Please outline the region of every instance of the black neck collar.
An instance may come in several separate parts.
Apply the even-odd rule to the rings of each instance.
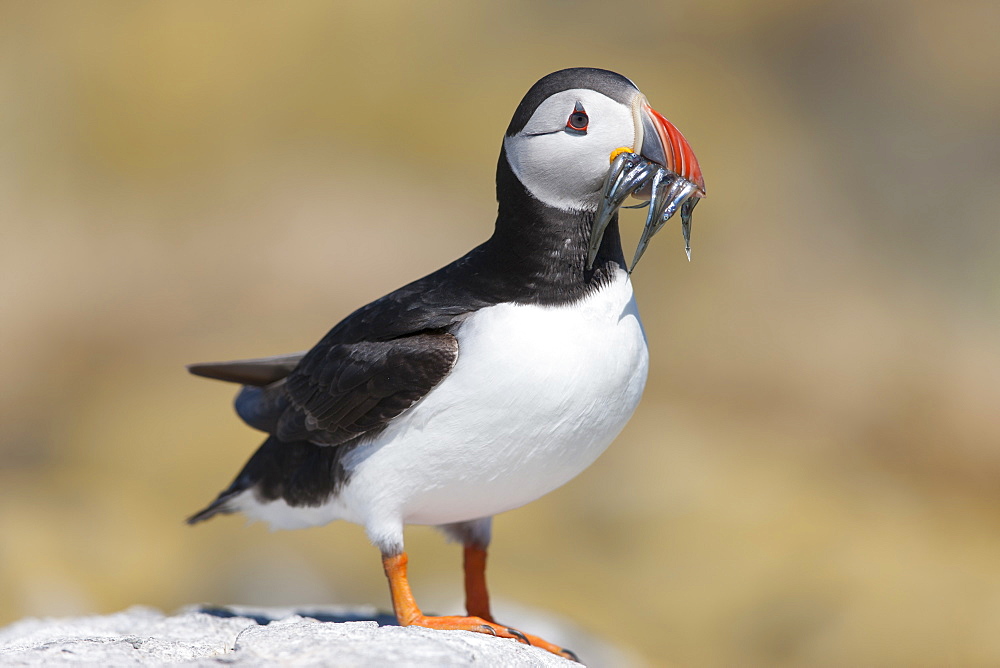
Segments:
[[[479,249],[494,276],[502,276],[505,289],[516,293],[507,296],[507,300],[525,303],[557,304],[575,301],[608,283],[619,267],[625,267],[616,215],[608,226],[592,269],[586,269],[586,262],[595,212],[567,212],[547,205],[530,195],[511,169],[503,148],[499,156],[496,181],[497,187],[498,215],[493,236]]]
[[[531,196],[510,169],[505,153],[501,152],[497,174],[498,214],[494,233],[488,240],[454,262],[359,309],[335,327],[324,340],[335,343],[388,340],[426,330],[448,331],[474,311],[503,303],[533,304],[551,306],[572,305],[611,283],[625,265],[620,242],[617,215],[608,226],[592,269],[585,269],[594,214],[585,212],[571,213],[549,207]]]

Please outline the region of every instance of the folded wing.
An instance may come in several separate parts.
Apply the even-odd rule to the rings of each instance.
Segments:
[[[236,401],[237,414],[250,426],[272,434],[284,442],[303,441],[330,446],[343,444],[364,435],[376,433],[428,393],[448,375],[457,360],[459,343],[451,333],[426,331],[386,341],[363,341],[352,343],[322,342],[308,352],[251,360],[190,365],[189,370],[197,375],[245,384]]]

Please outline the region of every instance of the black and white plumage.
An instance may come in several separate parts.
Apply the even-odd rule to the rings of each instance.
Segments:
[[[361,524],[384,556],[402,554],[404,524],[434,524],[466,543],[486,547],[492,515],[523,505],[564,484],[592,463],[623,428],[640,400],[648,369],[647,345],[621,248],[616,214],[603,232],[593,263],[587,262],[604,181],[615,149],[650,152],[691,151],[687,144],[664,147],[664,132],[650,133],[644,98],[627,78],[601,69],[577,68],[553,73],[535,84],[517,107],[505,136],[497,167],[498,214],[493,236],[458,260],[353,312],[307,352],[257,360],[191,365],[194,374],[245,384],[235,403],[242,420],[270,435],[231,484],[212,504],[188,520],[193,523],[220,513],[240,512],[278,528],[314,527],[340,518]],[[700,179],[690,168],[682,176]]]

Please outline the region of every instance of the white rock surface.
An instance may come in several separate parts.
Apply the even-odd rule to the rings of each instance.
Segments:
[[[169,617],[152,608],[136,607],[115,614],[64,619],[25,619],[0,630],[0,665],[99,665],[266,666],[528,666],[569,668],[580,665],[519,642],[468,632],[447,632],[412,627],[380,626],[375,621],[323,622],[283,610],[234,609],[240,616],[224,616],[191,609]],[[344,617],[342,609],[317,615],[321,618]]]

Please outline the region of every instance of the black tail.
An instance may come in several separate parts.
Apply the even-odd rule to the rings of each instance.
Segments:
[[[236,496],[244,490],[242,489],[233,489],[231,487],[220,494],[213,502],[203,509],[192,515],[184,521],[189,525],[193,525],[202,521],[208,520],[218,514],[230,514],[238,511],[228,506],[228,503]]]
[[[248,461],[229,487],[222,491],[212,503],[186,520],[188,524],[195,524],[217,515],[239,512],[240,508],[234,503],[237,497],[251,489],[257,501],[266,502],[282,499],[291,506],[317,506],[325,502],[345,484],[349,475],[342,465],[342,458],[356,443],[334,446],[321,446],[305,441],[281,442],[274,436],[269,436]]]
[[[269,437],[241,470],[231,484],[219,494],[215,500],[203,509],[192,515],[185,520],[187,524],[192,525],[209,519],[218,514],[230,514],[238,512],[239,508],[234,507],[232,503],[237,496],[251,488],[258,482],[259,474],[256,469],[255,463],[259,460],[261,451],[273,441],[273,437]]]

